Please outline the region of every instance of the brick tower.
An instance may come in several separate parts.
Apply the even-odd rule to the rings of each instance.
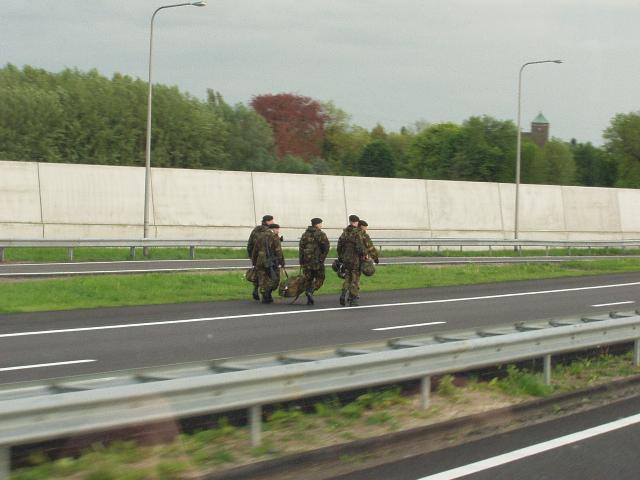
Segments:
[[[529,137],[538,147],[543,148],[547,142],[549,138],[549,123],[542,113],[541,111],[532,122],[531,125],[531,131]]]

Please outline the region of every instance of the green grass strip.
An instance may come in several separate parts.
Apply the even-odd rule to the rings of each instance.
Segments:
[[[28,312],[85,308],[247,299],[250,295],[251,285],[243,278],[244,272],[198,273],[111,275],[13,282],[7,281],[0,283],[0,313]],[[362,292],[389,290],[445,286],[592,275],[640,271],[640,259],[609,259],[586,262],[574,261],[554,264],[476,265],[433,267],[414,265],[398,265],[379,267],[373,277],[362,277]],[[320,293],[338,293],[342,281],[327,268],[327,280]]]
[[[571,255],[575,256],[598,255],[640,255],[640,249],[623,249],[605,248],[595,249],[577,248],[567,249],[561,248],[545,250],[541,249],[526,249],[516,252],[511,248],[499,250],[454,250],[450,249],[438,251],[432,250],[412,250],[392,248],[383,248],[381,252],[384,257],[468,257],[472,256],[489,257],[550,256],[560,256]],[[67,248],[34,248],[11,247],[5,249],[5,261],[10,262],[57,263],[67,261]],[[132,260],[129,248],[114,247],[110,248],[102,248],[80,247],[73,250],[73,262],[110,261],[123,261]],[[189,247],[175,248],[156,247],[149,250],[149,255],[146,259],[142,254],[142,248],[137,248],[135,260],[189,260]],[[196,259],[241,259],[246,257],[246,251],[241,248],[196,248]],[[297,249],[284,249],[286,258],[297,258]],[[332,250],[329,255],[334,257],[336,252]]]

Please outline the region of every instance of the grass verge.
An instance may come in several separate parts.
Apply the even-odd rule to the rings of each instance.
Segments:
[[[580,256],[640,255],[640,249],[601,248],[597,249],[576,248],[568,249],[560,248],[547,250],[527,249],[516,252],[512,248],[501,250],[443,250],[439,251],[431,250],[410,250],[383,248],[381,254],[385,257],[468,257],[472,256],[489,257],[548,256],[563,256],[567,255]],[[67,248],[37,248],[11,247],[5,249],[5,258],[6,262],[62,263],[67,262]],[[99,248],[82,247],[74,249],[74,262],[121,261],[132,260],[129,248]],[[143,257],[141,248],[136,249],[136,260],[189,260],[189,248],[171,248],[159,247],[150,248],[148,258]],[[242,259],[246,257],[244,248],[196,248],[196,259]],[[297,258],[297,251],[293,249],[284,249],[285,258]],[[332,250],[329,255],[334,256],[336,250]]]
[[[77,458],[65,458],[50,462],[42,453],[32,454],[28,461],[32,466],[15,471],[10,480],[164,480],[195,477],[251,463],[356,440],[373,437],[396,431],[414,428],[517,404],[527,400],[595,385],[640,372],[631,363],[631,353],[621,355],[604,355],[577,360],[567,365],[558,366],[554,369],[552,386],[544,385],[540,374],[508,366],[505,376],[487,381],[449,375],[441,377],[432,395],[430,408],[421,409],[419,396],[394,387],[370,391],[347,403],[332,398],[315,404],[311,410],[304,410],[294,407],[276,410],[269,414],[263,427],[263,444],[256,448],[250,447],[248,428],[234,426],[223,419],[216,428],[180,435],[172,442],[151,446],[141,446],[132,441],[113,443],[107,446],[97,444]],[[351,463],[364,460],[343,455],[340,462]]]
[[[10,313],[104,307],[248,299],[251,286],[243,279],[244,272],[225,272],[221,273],[190,273],[92,276],[19,282],[0,282],[0,313]],[[572,261],[555,264],[480,265],[447,266],[391,265],[378,268],[374,277],[362,277],[363,292],[512,281],[569,277],[640,271],[640,259],[609,259],[587,262]],[[328,268],[326,282],[321,293],[339,293],[342,281]]]

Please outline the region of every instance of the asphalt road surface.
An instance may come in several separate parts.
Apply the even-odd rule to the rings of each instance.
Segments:
[[[315,306],[279,304],[263,305],[251,300],[78,310],[71,311],[0,315],[0,383],[50,378],[85,373],[94,373],[289,350],[462,329],[597,312],[634,310],[640,300],[640,273],[601,276],[367,293],[365,279],[359,307],[339,307],[336,295],[318,295]]]
[[[250,264],[246,259],[230,260],[170,260],[156,261],[150,260],[106,262],[75,262],[53,263],[8,263],[0,264],[0,278],[28,278],[82,275],[148,273],[155,272],[208,271],[243,270],[249,268]],[[559,262],[571,260],[591,260],[617,258],[638,258],[633,256],[587,256],[571,257],[567,256],[529,257],[396,257],[382,258],[381,265],[394,264],[451,265],[460,264],[486,264]],[[297,261],[289,260],[286,266],[293,268],[298,267]],[[333,259],[329,260],[328,267]]]
[[[368,480],[375,479],[398,480],[450,480],[454,479],[479,480],[636,480],[640,477],[640,461],[638,457],[638,445],[640,441],[640,396],[630,399],[613,403],[606,406],[480,440],[341,476],[333,480]]]

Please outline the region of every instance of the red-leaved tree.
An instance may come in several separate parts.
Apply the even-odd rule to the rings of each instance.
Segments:
[[[293,155],[308,160],[320,157],[324,133],[325,123],[328,119],[319,102],[308,97],[287,93],[260,95],[252,97],[251,105],[271,126],[273,130],[276,152],[281,158],[287,155]]]

